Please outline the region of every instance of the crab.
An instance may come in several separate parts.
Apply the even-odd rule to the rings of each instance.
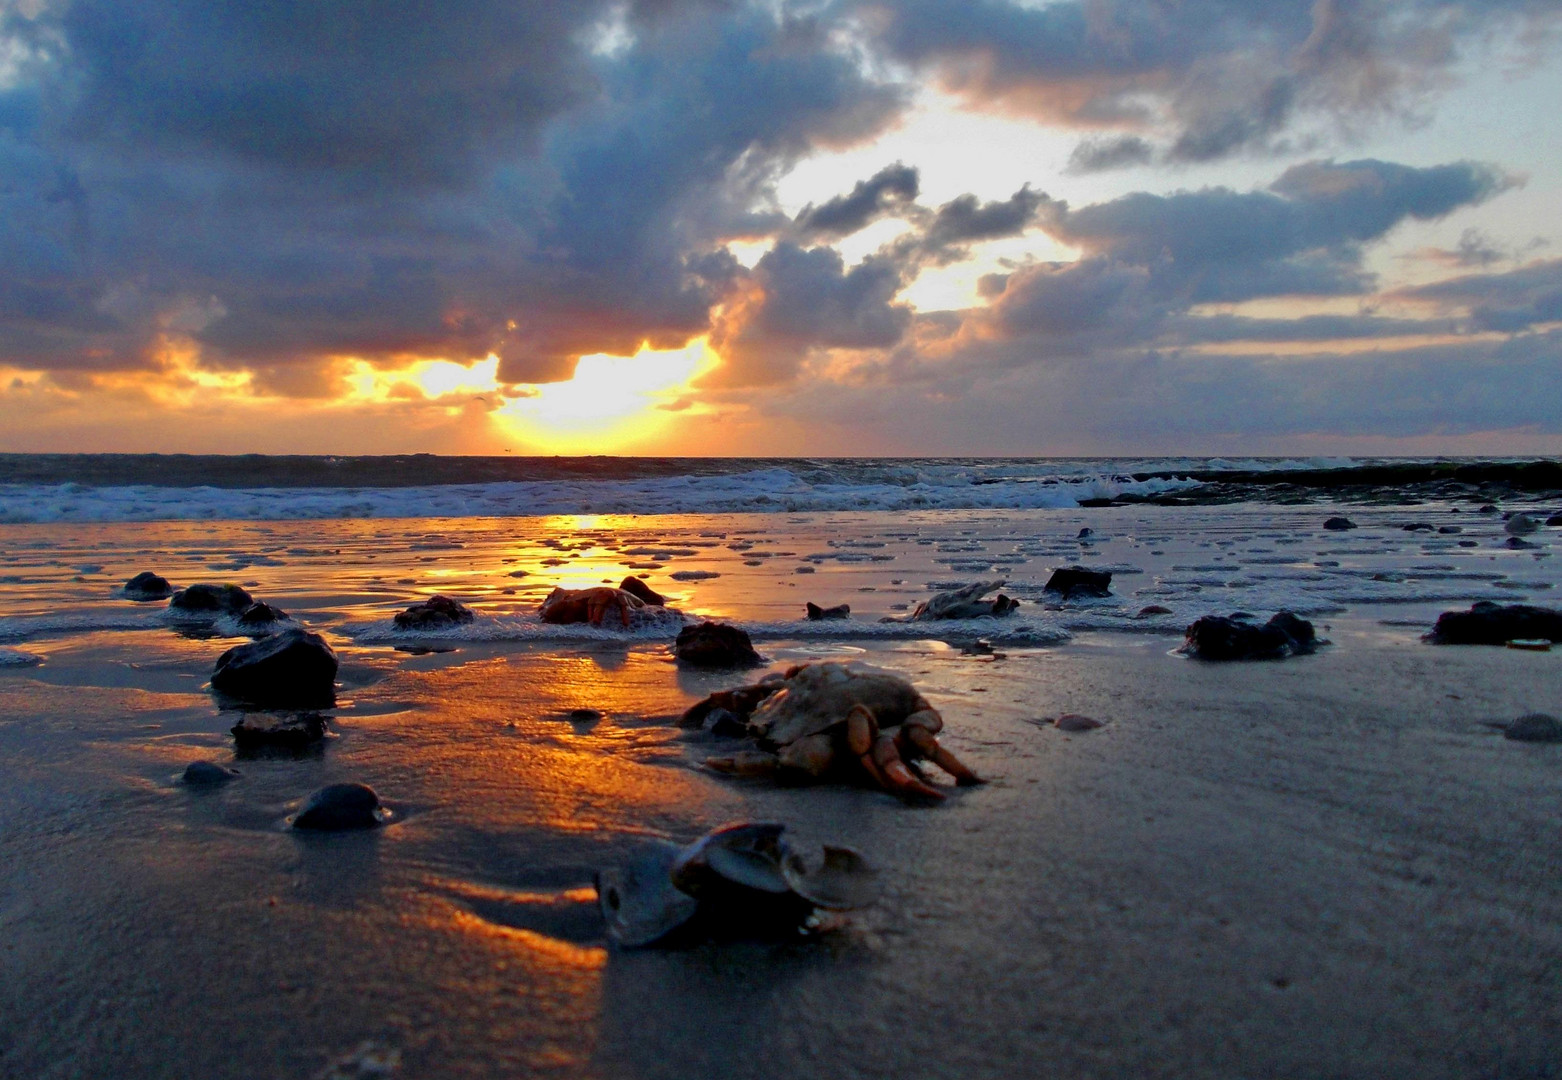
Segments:
[[[944,799],[944,791],[927,781],[916,765],[921,760],[932,761],[964,787],[984,781],[939,743],[935,734],[943,728],[942,718],[908,680],[889,673],[858,668],[835,662],[817,662],[796,666],[756,684],[714,693],[685,712],[680,726],[701,728],[710,719],[713,729],[730,728],[740,719],[761,749],[705,759],[707,768],[738,775],[774,775],[804,780],[819,779],[833,772],[857,772],[882,789],[905,798]]]
[[[585,622],[598,627],[610,612],[617,611],[625,629],[630,628],[630,612],[643,609],[646,605],[642,600],[625,590],[603,586],[577,590],[556,587],[543,602],[539,610],[540,617],[545,622],[560,624]]]

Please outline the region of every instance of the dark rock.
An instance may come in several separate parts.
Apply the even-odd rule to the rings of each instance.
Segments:
[[[1477,542],[1472,540],[1462,540],[1458,542],[1458,546],[1462,548],[1474,548],[1479,546]]]
[[[1506,548],[1517,550],[1532,549],[1538,546],[1517,536],[1510,536],[1505,543]]]
[[[679,660],[694,666],[705,667],[748,667],[764,663],[763,659],[754,649],[749,635],[739,628],[710,621],[705,621],[699,624],[682,628],[675,639],[674,653]]]
[[[587,707],[581,707],[568,710],[565,714],[565,718],[572,723],[579,724],[594,724],[600,722],[604,717],[604,713],[600,710]]]
[[[196,786],[214,786],[236,779],[240,774],[235,770],[207,761],[195,761],[188,764],[182,775],[182,782],[187,785]]]
[[[238,626],[245,631],[271,632],[277,622],[291,621],[286,612],[264,602],[257,602],[244,609],[236,621]]]
[[[1138,617],[1146,617],[1156,615],[1172,614],[1172,610],[1162,605],[1152,604],[1139,609]]]
[[[326,718],[319,713],[305,712],[296,714],[280,715],[255,713],[246,715],[230,729],[238,748],[243,751],[265,748],[277,748],[289,750],[300,750],[323,739],[326,728]]]
[[[166,599],[174,592],[172,585],[164,578],[148,570],[136,575],[124,584],[123,591],[126,598],[139,602]]]
[[[647,604],[658,606],[666,606],[667,598],[650,588],[643,578],[636,576],[627,576],[618,587],[622,590],[629,593]]]
[[[850,604],[842,604],[828,608],[824,608],[812,602],[806,602],[805,607],[807,619],[812,621],[827,620],[836,620],[847,619],[850,614]]]
[[[1346,517],[1340,516],[1334,516],[1324,520],[1323,527],[1325,530],[1336,531],[1342,531],[1357,528],[1356,524]]]
[[[1562,611],[1527,605],[1502,605],[1489,601],[1479,601],[1466,612],[1451,611],[1441,614],[1426,640],[1438,644],[1472,644],[1503,645],[1514,639],[1544,639],[1554,643],[1562,641]]]
[[[1462,533],[1462,527],[1455,525],[1445,525],[1438,527],[1437,531],[1441,534],[1457,534]]]
[[[1562,513],[1550,515],[1545,521],[1545,525],[1553,527],[1562,526]]]
[[[258,704],[308,707],[334,703],[334,682],[339,665],[334,652],[320,635],[300,628],[290,628],[248,644],[229,649],[219,657],[211,678],[212,688],[218,692]]]
[[[442,595],[435,595],[427,600],[410,606],[393,617],[393,623],[398,629],[411,630],[445,629],[474,621],[475,615],[470,608],[453,598]]]
[[[1423,522],[1413,522],[1401,525],[1402,531],[1413,532],[1433,532],[1435,527],[1430,524]]]
[[[253,597],[241,587],[233,584],[196,584],[173,593],[169,600],[169,609],[187,613],[237,615],[254,603]]]
[[[1498,512],[1497,507],[1493,504],[1488,503],[1480,506],[1476,512],[1483,514],[1494,514]]]
[[[1505,737],[1511,740],[1533,742],[1562,742],[1562,719],[1543,713],[1531,713],[1519,717],[1510,723],[1503,729]]]
[[[1093,535],[1093,531],[1090,527],[1085,527],[1080,529],[1075,538],[1082,540],[1090,537]]]
[[[373,828],[383,823],[389,816],[373,789],[362,783],[335,783],[317,790],[309,796],[292,822],[293,828],[329,831]]]
[[[1281,611],[1262,626],[1255,625],[1243,617],[1203,616],[1187,628],[1185,650],[1189,655],[1199,659],[1217,661],[1275,659],[1312,652],[1317,642],[1312,624],[1287,611]]]
[[[1044,591],[1059,594],[1063,599],[1108,597],[1112,595],[1110,591],[1111,573],[1070,566],[1055,570],[1044,587]]]

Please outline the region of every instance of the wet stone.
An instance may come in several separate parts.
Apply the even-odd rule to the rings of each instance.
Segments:
[[[678,660],[693,666],[713,668],[724,667],[751,667],[765,662],[753,647],[749,634],[739,628],[712,621],[707,621],[682,628],[675,639],[674,653]]]
[[[1562,721],[1552,715],[1537,712],[1523,715],[1509,723],[1504,729],[1504,736],[1508,739],[1518,741],[1551,743],[1562,742]]]
[[[1505,645],[1514,639],[1542,639],[1552,642],[1562,642],[1562,610],[1525,605],[1501,605],[1488,601],[1480,601],[1464,612],[1452,611],[1442,613],[1426,639],[1437,644],[1469,645]]]
[[[1103,726],[1102,722],[1081,714],[1066,713],[1057,717],[1054,723],[1060,731],[1075,733],[1094,730]]]
[[[442,595],[436,595],[425,601],[413,604],[393,617],[393,623],[398,629],[415,630],[445,629],[472,622],[476,616],[469,607],[450,597]]]
[[[136,575],[124,584],[123,590],[126,598],[140,602],[159,600],[168,598],[175,591],[167,579],[149,571],[145,571]]]
[[[389,816],[375,791],[366,784],[350,782],[331,784],[317,790],[309,796],[292,822],[294,829],[329,831],[365,829],[380,826]]]
[[[320,635],[300,628],[291,628],[253,642],[230,649],[219,657],[211,678],[213,691],[260,705],[303,706],[327,705],[334,702],[334,681],[339,666],[335,653]]]
[[[1326,519],[1323,524],[1324,530],[1337,531],[1343,531],[1359,527],[1347,517],[1339,516],[1334,516]]]
[[[258,713],[246,714],[230,730],[240,751],[267,748],[301,750],[323,739],[326,728],[326,717],[313,711],[293,714],[272,714]]]
[[[1287,611],[1281,611],[1261,626],[1253,624],[1245,613],[1238,612],[1230,616],[1204,616],[1187,627],[1184,651],[1194,658],[1210,661],[1235,661],[1277,659],[1312,652],[1318,642],[1312,624]]]
[[[1102,598],[1111,596],[1110,586],[1113,575],[1109,572],[1089,570],[1081,567],[1063,567],[1053,572],[1044,587],[1044,592],[1057,594],[1065,600],[1079,598]]]
[[[806,618],[811,621],[832,620],[842,620],[850,617],[850,604],[842,604],[826,608],[812,602],[806,602],[805,606]]]
[[[182,775],[182,783],[192,786],[214,786],[226,783],[239,777],[238,771],[207,761],[194,761],[187,765]]]
[[[203,583],[190,586],[174,593],[169,600],[169,609],[178,612],[216,615],[221,614],[238,615],[254,603],[253,597],[242,587],[232,584],[211,584]]]
[[[278,622],[289,621],[290,617],[285,611],[263,602],[257,602],[244,609],[237,618],[237,626],[246,631],[270,632]]]

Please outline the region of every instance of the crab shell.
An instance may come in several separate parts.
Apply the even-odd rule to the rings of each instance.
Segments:
[[[881,729],[893,728],[909,722],[935,733],[942,729],[942,719],[908,680],[888,673],[853,668],[843,664],[826,662],[803,665],[789,670],[780,688],[758,705],[748,719],[748,730],[764,744],[782,748],[807,737],[825,732],[844,722],[854,706],[863,705],[870,709]]]

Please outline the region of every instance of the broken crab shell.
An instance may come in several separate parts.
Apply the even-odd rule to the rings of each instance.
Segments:
[[[687,847],[671,866],[670,876],[673,886],[696,898],[715,886],[726,883],[773,894],[784,894],[793,890],[780,869],[783,853],[781,837],[786,826],[779,823],[735,823],[718,828]]]
[[[623,947],[639,947],[667,941],[675,932],[697,919],[702,929],[726,936],[772,935],[778,932],[810,932],[818,926],[817,909],[847,910],[871,903],[877,896],[877,874],[861,855],[849,848],[827,845],[809,852],[788,842],[781,823],[743,822],[723,826],[681,849],[660,842],[627,867],[602,870],[596,876],[599,904],[611,939]]]
[[[670,843],[658,842],[628,866],[603,869],[596,874],[598,901],[610,938],[623,946],[633,948],[652,944],[665,938],[693,918],[699,908],[699,900],[672,885],[670,869],[682,850]]]
[[[822,845],[823,858],[816,864],[796,848],[788,845],[781,864],[781,872],[794,892],[818,907],[830,910],[850,910],[871,904],[879,895],[878,873],[859,852],[842,846]]]

